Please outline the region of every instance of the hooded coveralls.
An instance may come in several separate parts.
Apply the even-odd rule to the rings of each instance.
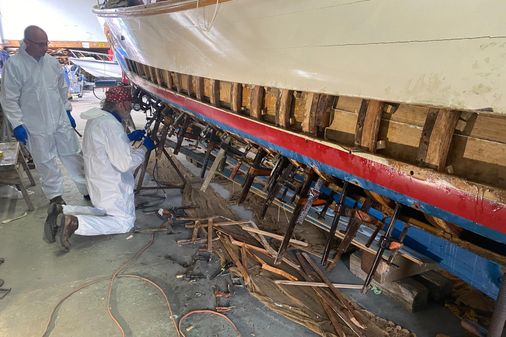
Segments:
[[[121,123],[110,113],[96,107],[81,114],[81,118],[88,120],[84,132],[83,146],[85,173],[87,178],[87,184],[92,203],[96,207],[73,206],[63,205],[63,213],[67,215],[74,215],[78,218],[79,224],[75,234],[82,235],[99,235],[125,233],[133,228],[136,217],[134,199],[134,179],[133,172],[144,160],[147,149],[143,146],[137,149],[132,147]]]
[[[39,174],[42,190],[48,199],[63,195],[63,177],[56,160],[58,156],[80,192],[84,195],[88,194],[83,169],[83,159],[78,139],[70,124],[66,111],[71,109],[70,103],[67,99],[67,88],[63,75],[63,70],[55,58],[46,54],[38,61],[26,52],[24,43],[22,43],[16,55],[9,58],[4,67],[0,92],[0,100],[4,112],[11,124],[13,129],[24,124],[28,134],[27,145]]]

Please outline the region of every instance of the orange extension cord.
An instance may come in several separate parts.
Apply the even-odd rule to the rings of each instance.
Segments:
[[[109,279],[109,284],[107,298],[107,312],[118,328],[121,333],[122,337],[126,337],[124,330],[119,322],[112,312],[110,302],[114,283],[117,278],[132,278],[139,279],[157,288],[163,297],[169,313],[169,317],[172,322],[179,337],[186,337],[180,329],[182,321],[192,314],[199,313],[205,313],[217,315],[224,318],[234,329],[240,337],[240,333],[234,323],[229,318],[222,314],[211,310],[195,310],[187,313],[179,320],[179,327],[175,320],[170,302],[168,297],[160,286],[148,278],[133,274],[121,274],[128,266],[132,262],[145,252],[154,242],[156,233],[152,233],[150,240],[129,259],[125,262],[113,273],[111,277],[102,277],[83,284],[65,296],[57,303],[52,312],[42,337],[48,337],[52,331],[51,326],[55,319],[56,314],[61,305],[74,294],[92,285]]]

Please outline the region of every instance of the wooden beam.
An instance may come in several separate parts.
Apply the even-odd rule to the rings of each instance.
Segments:
[[[220,84],[219,80],[212,79],[210,80],[211,86],[210,103],[214,106],[219,106],[220,98]]]
[[[172,89],[173,85],[172,77],[171,76],[169,71],[167,70],[162,70],[163,77],[165,82],[168,89]]]
[[[192,94],[192,76],[190,75],[186,75],[185,78],[185,88],[186,86],[188,96],[191,96]]]
[[[367,108],[365,109],[363,108],[365,104],[362,105],[359,114],[357,124],[357,132],[356,143],[358,140],[358,146],[368,149],[372,153],[376,152],[377,139],[381,120],[382,110],[382,102],[374,100],[369,100],[367,103]]]
[[[290,128],[290,118],[292,110],[293,92],[292,90],[285,89],[281,89],[279,92],[276,103],[276,124],[284,128]]]
[[[306,104],[303,117],[302,126],[302,131],[318,137],[320,133],[319,130],[323,130],[330,125],[330,119],[333,105],[335,98],[334,96],[314,93],[307,93]]]
[[[239,113],[241,111],[242,103],[242,84],[238,83],[233,83],[232,86],[230,101],[231,103],[231,108],[235,113]]]
[[[173,72],[175,85],[176,89],[176,90],[179,94],[181,91],[181,77],[179,73],[175,72]]]
[[[155,75],[156,79],[156,83],[160,86],[162,86],[162,76],[160,74],[160,69],[156,68],[154,68]]]
[[[250,114],[252,118],[257,119],[261,119],[262,115],[262,110],[263,108],[265,91],[264,87],[260,86],[254,86],[250,97],[251,100],[250,105]]]
[[[460,112],[451,110],[441,109],[438,113],[431,132],[425,159],[423,161],[426,165],[440,171],[444,171],[451,143],[454,133],[456,125],[459,119]]]
[[[203,101],[204,93],[204,79],[201,77],[195,77],[195,93],[196,97],[199,101]]]
[[[425,162],[429,145],[430,139],[432,132],[439,110],[439,109],[430,108],[428,112],[424,125],[420,139],[417,156],[417,162],[422,166]]]

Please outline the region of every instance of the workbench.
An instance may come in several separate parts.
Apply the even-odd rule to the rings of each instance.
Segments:
[[[34,186],[35,184],[33,177],[30,172],[25,159],[21,151],[20,144],[17,142],[5,142],[0,144],[0,151],[4,154],[0,159],[0,185],[15,185],[20,190],[27,205],[29,211],[35,210],[27,192],[27,191],[21,179],[21,174],[20,165],[22,166],[31,184],[30,186]]]

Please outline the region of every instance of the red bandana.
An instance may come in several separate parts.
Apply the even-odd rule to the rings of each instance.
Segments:
[[[117,103],[115,102],[131,101],[132,99],[131,91],[130,87],[120,86],[115,86],[108,89],[105,94],[106,96],[106,101],[112,102]]]

